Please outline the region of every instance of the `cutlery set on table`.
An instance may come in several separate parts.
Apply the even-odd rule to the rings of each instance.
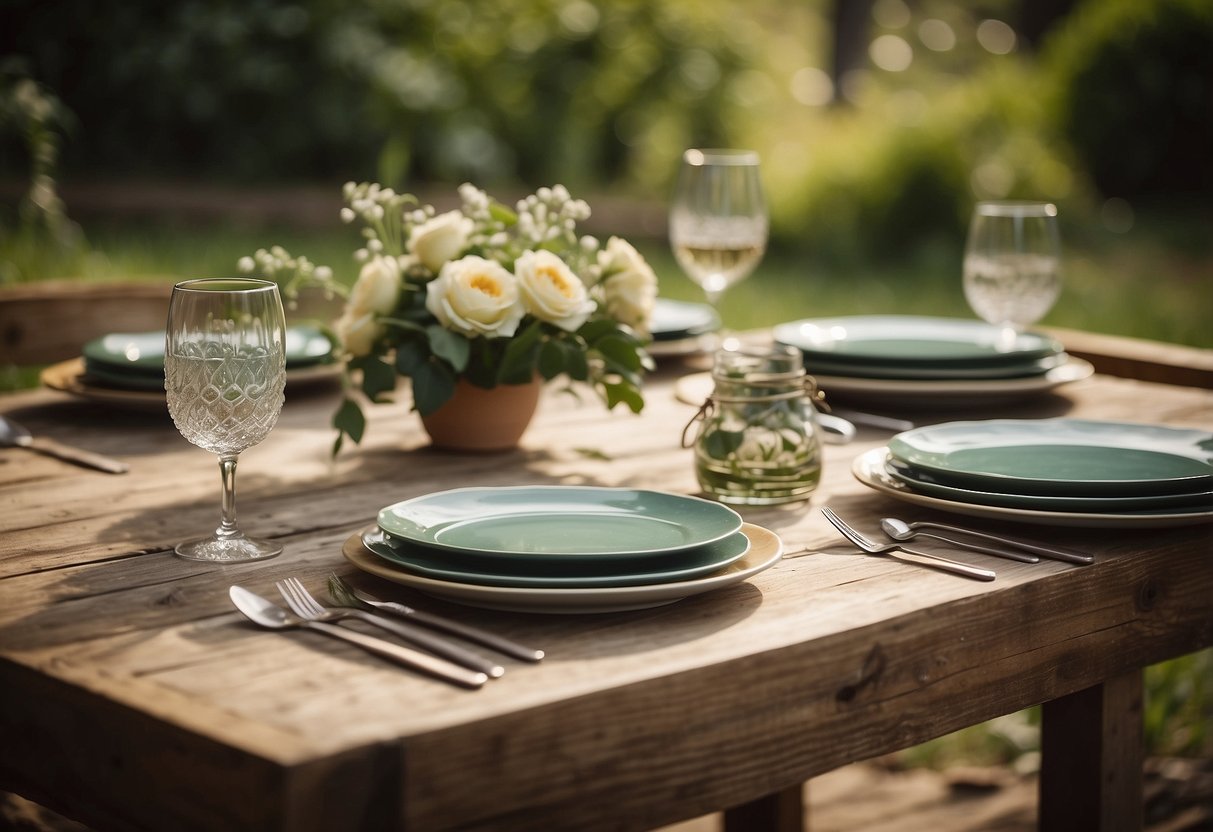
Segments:
[[[572,486],[463,488],[433,493],[386,506],[378,513],[377,524],[349,537],[342,551],[354,567],[443,600],[484,608],[537,613],[601,613],[646,609],[737,584],[776,564],[783,552],[782,542],[772,531],[743,521],[740,515],[724,505],[695,497],[660,491]],[[481,630],[400,604],[370,600],[334,576],[328,590],[341,605],[325,609],[296,578],[280,581],[277,586],[291,612],[234,585],[229,597],[245,616],[263,626],[276,629],[303,627],[344,639],[401,664],[467,687],[478,687],[505,672],[503,666],[451,640],[451,635],[523,661],[538,661],[544,654]],[[336,625],[343,620],[358,620],[381,628],[409,646],[376,639]]]

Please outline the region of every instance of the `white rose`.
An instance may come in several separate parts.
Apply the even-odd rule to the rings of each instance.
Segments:
[[[518,285],[513,275],[498,263],[476,256],[468,256],[444,265],[436,279],[427,284],[426,307],[444,327],[472,336],[508,337],[513,335],[525,312],[519,301]]]
[[[401,290],[400,269],[397,259],[390,257],[374,257],[363,265],[359,277],[353,287],[347,305],[347,310],[355,317],[368,313],[388,314],[394,310]]]
[[[456,209],[433,217],[414,228],[406,247],[426,268],[435,273],[439,272],[445,264],[460,254],[468,244],[469,238],[474,228],[474,222]]]
[[[355,313],[348,309],[334,324],[335,332],[349,354],[355,357],[364,356],[370,353],[375,343],[382,335],[385,328],[383,324],[377,322],[373,312]]]
[[[658,280],[651,267],[630,243],[613,236],[598,257],[605,276],[603,283],[604,304],[608,313],[617,320],[647,334],[658,293]]]
[[[571,332],[580,327],[596,307],[581,280],[557,255],[545,250],[525,251],[515,262],[515,274],[518,280],[523,303],[527,311],[536,317]]]

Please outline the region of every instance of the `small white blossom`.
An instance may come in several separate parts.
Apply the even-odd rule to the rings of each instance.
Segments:
[[[355,220],[357,215],[355,214],[354,210],[349,207],[344,207],[341,209],[340,216],[342,221],[347,224],[351,223]]]
[[[256,264],[253,258],[248,256],[244,256],[239,259],[238,266],[239,271],[243,273],[251,273],[256,269]]]

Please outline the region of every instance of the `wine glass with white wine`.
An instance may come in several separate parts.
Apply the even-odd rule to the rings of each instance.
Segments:
[[[677,262],[687,275],[702,288],[710,305],[719,313],[719,301],[725,290],[750,274],[764,256],[768,235],[768,213],[760,177],[759,155],[754,151],[731,149],[690,149],[684,152],[669,216],[669,236]]]
[[[975,206],[970,224],[963,267],[963,287],[968,304],[983,320],[1000,328],[999,346],[1008,349],[1013,347],[1019,334],[1042,318],[1055,304],[1061,289],[1061,248],[1056,206],[1050,203],[1005,201],[1001,202],[980,202]]]
[[[239,453],[263,440],[277,422],[284,398],[285,372],[285,317],[277,285],[272,282],[252,279],[199,279],[176,284],[171,295],[166,332],[165,383],[169,413],[181,434],[191,443],[218,455],[222,479],[222,511],[220,524],[212,536],[183,542],[174,547],[177,555],[189,559],[219,562],[250,561],[274,557],[283,551],[280,543],[249,538],[237,526],[235,506],[235,472]]]

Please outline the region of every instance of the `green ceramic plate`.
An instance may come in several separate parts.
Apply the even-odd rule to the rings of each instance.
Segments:
[[[805,368],[810,374],[836,377],[845,376],[852,378],[936,381],[1006,379],[1039,377],[1065,362],[1067,356],[1063,353],[1045,358],[994,366],[946,367],[893,366],[881,364],[851,365],[813,356],[805,356]]]
[[[119,373],[136,373],[163,376],[165,335],[163,331],[136,333],[112,333],[93,340],[84,345],[82,352],[90,369],[105,369]],[[309,366],[331,360],[334,344],[321,328],[313,325],[301,324],[287,327],[285,351],[287,368]]]
[[[1108,512],[1115,513],[1142,509],[1195,510],[1213,510],[1213,490],[1191,493],[1120,497],[1116,496],[1087,497],[1026,494],[1005,494],[982,490],[967,489],[939,482],[928,473],[914,470],[890,456],[886,472],[892,477],[905,483],[917,492],[946,499],[983,505],[1048,510],[1060,510],[1080,512]]]
[[[714,331],[720,327],[720,319],[711,306],[704,304],[658,298],[654,307],[650,328],[654,341],[666,341],[684,339]]]
[[[1063,347],[1052,338],[1036,333],[1020,333],[1010,347],[999,347],[1000,329],[980,321],[946,318],[888,315],[884,316],[858,316],[803,320],[777,325],[773,331],[775,341],[802,349],[808,364],[813,356],[854,367],[871,365],[905,367],[983,367],[1019,364],[1060,354]]]
[[[1084,512],[1055,509],[1048,510],[986,505],[955,500],[919,493],[910,486],[889,474],[887,466],[888,451],[887,447],[878,447],[856,456],[852,464],[852,473],[860,483],[885,495],[919,506],[969,516],[1050,526],[1068,526],[1106,529],[1119,528],[1158,528],[1213,523],[1213,508],[1168,509],[1144,509],[1121,511]]]
[[[396,538],[434,548],[488,555],[506,555],[539,558],[611,559],[620,556],[659,555],[705,545],[737,533],[743,520],[733,509],[703,499],[663,492],[614,488],[558,486],[453,489],[407,500],[379,511],[378,526]]]
[[[511,561],[506,558],[486,558],[432,549],[412,544],[395,542],[380,529],[363,531],[362,541],[368,550],[386,560],[431,578],[481,585],[544,588],[597,587],[648,585],[690,579],[714,572],[745,556],[750,546],[749,538],[739,532],[718,541],[682,553],[642,561],[618,560],[608,562],[579,560],[567,564],[553,558],[541,563],[531,560]]]
[[[139,371],[130,371],[114,368],[107,364],[98,363],[86,358],[84,363],[86,376],[89,381],[103,386],[121,389],[164,392],[164,378],[163,371],[152,373],[146,373]]]
[[[918,428],[895,436],[888,445],[892,456],[912,469],[930,474],[937,483],[961,488],[1005,494],[1096,497],[1194,493],[1213,490],[1213,432],[1151,425],[1069,419],[1041,420],[999,420],[954,422]]]

